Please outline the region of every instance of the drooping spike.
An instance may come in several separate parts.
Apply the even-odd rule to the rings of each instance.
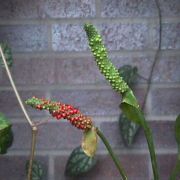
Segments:
[[[54,117],[59,120],[60,118],[67,119],[73,125],[77,128],[79,129],[86,130],[91,129],[93,125],[92,120],[91,118],[82,114],[79,110],[75,108],[71,105],[64,104],[59,102],[54,102],[49,100],[37,98],[38,97],[32,97],[32,98],[27,100],[25,103],[36,109],[41,110],[48,110],[50,114]]]

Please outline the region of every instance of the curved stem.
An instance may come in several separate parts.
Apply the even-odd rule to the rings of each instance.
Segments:
[[[109,143],[101,131],[97,128],[96,129],[98,136],[99,136],[106,147],[110,155],[116,166],[119,171],[119,172],[121,175],[123,180],[128,180],[128,179],[125,172],[120,163],[117,157],[114,153]]]
[[[152,134],[151,130],[147,124],[145,120],[142,126],[143,126],[143,127],[146,138],[147,141],[150,154],[152,167],[153,170],[154,180],[159,180],[159,174],[158,169],[156,156],[155,152],[155,148],[154,146]]]
[[[31,178],[32,174],[32,168],[35,151],[36,140],[37,128],[36,126],[30,118],[24,106],[21,98],[15,84],[10,71],[4,54],[2,49],[0,45],[0,54],[2,58],[3,62],[5,66],[5,69],[7,73],[9,79],[14,92],[21,108],[32,130],[32,137],[31,152],[29,164],[28,173],[28,180],[29,180],[33,179]]]
[[[155,54],[154,60],[152,64],[148,80],[147,81],[147,89],[145,94],[144,99],[142,106],[142,110],[144,110],[146,103],[149,93],[149,92],[151,88],[151,84],[154,71],[155,68],[157,63],[159,60],[159,55],[161,50],[162,38],[162,16],[160,7],[159,0],[155,0],[156,5],[158,12],[159,28],[159,36],[158,47]]]
[[[3,52],[1,46],[0,47],[0,52],[3,62],[5,66],[6,71],[12,87],[16,96],[17,99],[24,114],[27,120],[31,127],[34,125],[27,112],[23,104],[20,96],[17,90],[16,86],[12,77],[11,73],[7,64],[7,61],[6,60]]]

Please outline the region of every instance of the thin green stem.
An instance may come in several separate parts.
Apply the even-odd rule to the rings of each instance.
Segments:
[[[123,180],[128,180],[127,176],[119,161],[117,157],[114,153],[109,143],[101,131],[97,128],[96,129],[98,136],[99,136],[106,147],[110,155],[116,166],[119,171],[119,172],[121,175]]]
[[[144,131],[148,145],[149,150],[151,159],[152,168],[153,170],[154,180],[159,180],[159,176],[157,162],[155,151],[155,147],[154,146],[152,134],[151,130],[148,125],[146,121],[144,121],[143,126]]]

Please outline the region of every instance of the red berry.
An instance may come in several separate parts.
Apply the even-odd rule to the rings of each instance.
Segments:
[[[58,120],[62,118],[62,117],[59,113],[56,117]]]

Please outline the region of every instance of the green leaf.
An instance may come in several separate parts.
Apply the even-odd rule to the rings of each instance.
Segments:
[[[178,115],[177,119],[176,117],[175,128],[175,135],[176,141],[178,145],[179,149],[179,155],[180,153],[180,115]]]
[[[8,151],[7,150],[11,145],[13,141],[13,134],[11,128],[12,125],[11,124],[7,119],[1,112],[0,115],[0,154],[4,154]]]
[[[143,126],[143,122],[145,121],[144,116],[141,110],[125,102],[122,102],[120,106],[123,111],[123,112],[126,116],[127,118],[138,124]]]
[[[142,126],[145,134],[148,145],[149,150],[151,159],[152,169],[153,167],[154,180],[158,180],[159,178],[158,168],[157,165],[157,161],[156,157],[154,144],[151,130],[148,125],[148,124],[145,119],[144,116],[143,112],[138,108],[135,107],[131,105],[126,103],[127,102],[122,102],[120,106],[123,112],[126,116],[127,118],[141,126]]]
[[[5,43],[0,43],[0,45],[5,56],[5,58],[9,67],[12,66],[13,62],[12,53],[10,47]],[[0,63],[2,66],[3,68],[4,66],[4,65],[1,55],[0,56]]]
[[[122,98],[122,102],[120,106],[123,111],[123,117],[124,118],[120,117],[119,121],[121,133],[123,139],[126,146],[128,146],[132,145],[132,143],[141,123],[141,119],[139,119],[140,114],[141,115],[139,106],[136,98],[133,93],[131,89],[129,89],[129,90],[124,93],[123,92]],[[141,117],[143,117],[142,115]]]
[[[32,180],[43,180],[45,176],[45,172],[43,167],[41,163],[37,161],[33,161],[32,172]],[[28,174],[29,161],[27,161],[26,164],[26,174]]]
[[[133,67],[130,65],[125,65],[121,67],[118,69],[120,75],[126,83],[130,86],[135,83],[136,80],[138,76],[138,70],[136,66],[134,67]]]
[[[121,135],[125,145],[129,147],[130,146],[131,146],[134,140],[136,134],[139,128],[139,125],[130,120],[122,113],[120,116],[119,120],[119,124]],[[133,67],[129,65],[124,65],[118,69],[120,75],[126,83],[130,86],[132,86],[135,82],[138,76],[137,70],[138,71],[137,67]],[[133,92],[130,89],[129,91],[123,94],[123,101],[135,106],[138,107],[136,99],[134,96]]]
[[[175,136],[178,147],[178,156],[176,164],[169,178],[169,180],[175,180],[178,174],[180,174],[180,115],[178,115],[176,119],[175,126]]]
[[[65,174],[68,176],[78,176],[87,172],[92,169],[95,165],[96,164],[96,160],[95,157],[90,157],[86,155],[81,147],[78,147],[74,149],[71,154],[66,165]]]
[[[83,150],[86,154],[87,155],[91,157],[93,157],[95,155],[97,148],[97,133],[95,127],[92,127],[91,129],[84,131],[83,139],[82,144],[82,148]]]
[[[139,106],[136,98],[133,93],[131,89],[129,89],[129,90],[122,94],[122,102],[133,106],[136,108],[139,108]]]
[[[123,140],[125,145],[129,147],[131,146],[133,142],[139,128],[139,125],[138,125],[130,120],[122,113],[120,116],[119,121],[119,126],[121,134]]]

